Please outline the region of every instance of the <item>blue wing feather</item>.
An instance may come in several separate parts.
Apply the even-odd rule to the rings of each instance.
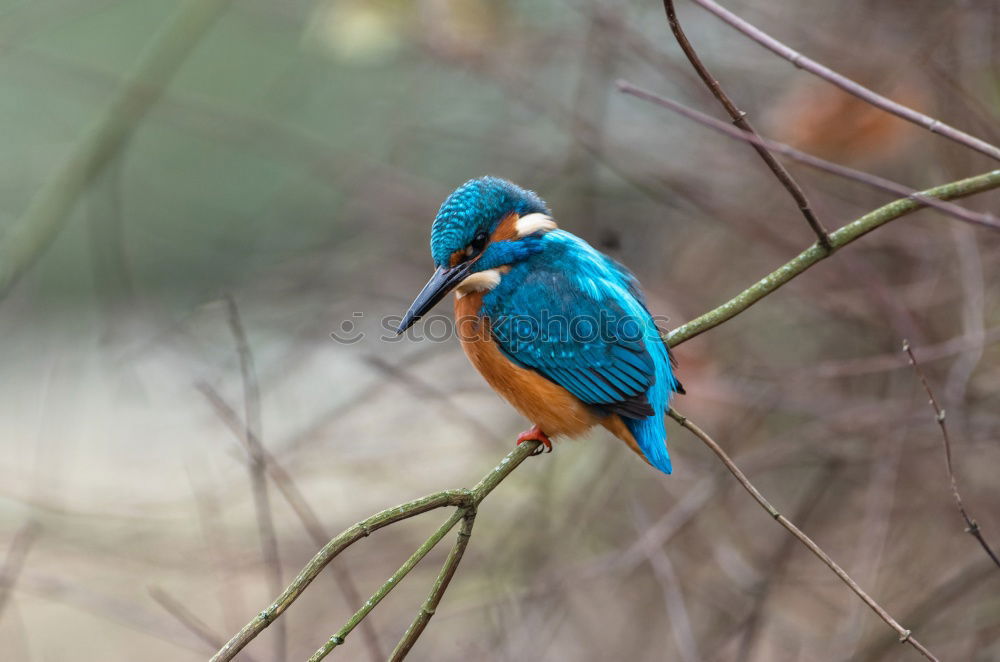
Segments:
[[[620,414],[650,462],[669,474],[671,464],[666,450],[663,417],[671,392],[678,387],[670,366],[669,354],[644,303],[636,280],[626,269],[569,233],[555,230],[543,236],[539,253],[513,265],[498,287],[484,296],[482,314],[489,318],[491,330],[501,350],[516,363],[536,371],[566,389],[583,402],[611,413]]]

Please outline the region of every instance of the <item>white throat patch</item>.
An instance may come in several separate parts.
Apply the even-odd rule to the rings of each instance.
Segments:
[[[531,235],[537,232],[547,232],[557,228],[556,222],[550,217],[544,214],[538,213],[533,213],[518,218],[515,224],[515,227],[518,237],[523,237]]]
[[[500,283],[501,277],[500,271],[496,269],[491,269],[480,272],[473,273],[465,278],[455,289],[456,297],[460,299],[468,293],[489,291],[493,289]]]

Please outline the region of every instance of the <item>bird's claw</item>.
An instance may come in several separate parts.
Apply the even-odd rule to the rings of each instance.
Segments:
[[[541,444],[532,452],[531,456],[552,452],[553,448],[552,442],[547,435],[536,425],[528,430],[523,432],[517,437],[516,444],[518,446],[527,441],[537,441]]]

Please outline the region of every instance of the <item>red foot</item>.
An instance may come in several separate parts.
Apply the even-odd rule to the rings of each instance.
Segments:
[[[539,429],[538,425],[534,425],[530,429],[519,434],[516,441],[516,445],[520,445],[527,441],[537,441],[542,444],[531,455],[537,455],[543,452],[552,452],[553,446],[552,442],[546,434]]]

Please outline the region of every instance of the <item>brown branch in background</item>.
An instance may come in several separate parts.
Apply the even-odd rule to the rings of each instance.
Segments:
[[[952,494],[959,512],[966,525],[966,532],[975,537],[986,553],[999,568],[1000,566],[1000,559],[983,538],[979,525],[967,512],[959,491],[952,461],[951,444],[947,426],[945,410],[940,407],[908,341],[903,340],[903,349],[929,398],[929,402],[935,413],[935,417],[940,428],[945,452],[946,466],[950,482]]]
[[[777,510],[757,489],[717,442],[687,418],[671,408],[668,412],[669,416],[699,439],[718,457],[744,488],[760,506],[835,573],[861,600],[898,634],[900,642],[909,644],[928,659],[938,661],[936,657],[912,636],[910,630],[904,628],[880,605],[871,597],[823,550],[794,524]]]
[[[299,519],[309,536],[318,547],[325,545],[332,537],[308,502],[289,472],[284,468],[272,454],[258,444],[266,472],[285,500]],[[220,419],[240,441],[245,441],[243,429],[237,414],[215,389],[206,383],[200,382],[196,386],[213,408]],[[362,597],[349,573],[338,565],[331,565],[331,570],[347,604],[353,608],[362,602]],[[371,622],[365,621],[360,624],[362,636],[373,662],[384,659],[375,629]]]
[[[34,521],[29,521],[22,526],[13,537],[0,571],[0,616],[2,616],[5,607],[10,600],[15,585],[24,565],[25,560],[30,549],[41,532],[41,525]]]
[[[208,626],[189,609],[185,603],[175,598],[160,587],[150,586],[148,591],[152,599],[184,627],[199,639],[207,644],[210,650],[215,651],[225,643],[225,639],[211,630]],[[252,657],[245,654],[243,657],[246,662],[255,662]]]
[[[723,122],[681,104],[638,87],[621,79],[617,84],[620,91],[663,107],[733,138],[756,144],[820,170],[863,183],[875,188],[920,202],[961,220],[995,230],[1000,230],[1000,220],[992,214],[977,213],[957,205],[921,194],[913,189],[884,178],[825,160],[782,143],[732,128]]]
[[[259,386],[256,379],[252,355],[235,300],[230,295],[224,296],[227,312],[227,320],[235,341],[239,359],[244,395],[244,442],[249,458],[249,470],[263,561],[268,571],[269,592],[273,595],[281,591],[282,581],[278,546],[267,483],[263,449],[260,439],[261,422]],[[287,629],[283,620],[276,630],[274,659],[280,661],[286,658]]]
[[[718,81],[706,68],[687,38],[676,15],[673,0],[662,0],[670,27],[680,46],[698,75],[729,115],[735,125],[745,132],[754,135],[758,135],[746,118],[746,113],[737,107],[725,92]],[[832,250],[828,232],[815,215],[803,190],[783,165],[777,161],[764,145],[757,143],[750,143],[775,176],[793,198],[810,227],[817,237],[818,243],[827,250]]]
[[[737,30],[797,67],[805,70],[827,81],[848,93],[876,107],[992,158],[1000,161],[1000,148],[908,107],[893,101],[865,87],[853,80],[807,57],[760,30],[711,0],[692,0],[697,4],[718,17]]]

